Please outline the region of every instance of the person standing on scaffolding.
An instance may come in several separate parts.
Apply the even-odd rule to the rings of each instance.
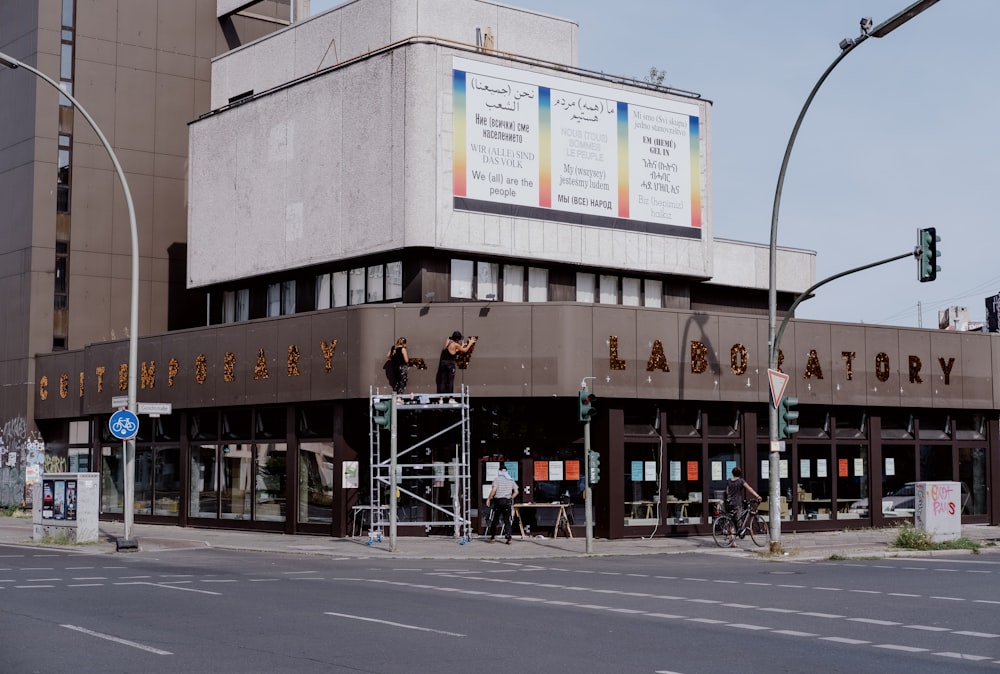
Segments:
[[[487,507],[491,508],[490,520],[486,533],[489,537],[488,542],[494,544],[497,529],[506,534],[506,544],[511,545],[512,519],[512,503],[519,493],[517,484],[510,476],[506,467],[501,464],[500,468],[496,477],[493,481],[491,490],[486,500]]]

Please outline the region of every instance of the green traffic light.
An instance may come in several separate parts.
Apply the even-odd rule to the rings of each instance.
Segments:
[[[798,398],[785,396],[779,403],[778,410],[778,435],[779,439],[786,439],[791,437],[791,435],[799,431],[799,427],[796,422],[799,417],[799,411],[790,409],[798,404]]]
[[[918,278],[920,282],[929,282],[935,280],[940,268],[937,264],[937,259],[941,254],[938,248],[937,244],[942,238],[936,234],[936,227],[918,229],[918,250],[916,254],[918,261]]]
[[[585,423],[590,421],[592,417],[597,414],[597,410],[593,408],[593,404],[597,397],[585,389],[580,389],[578,396],[579,400],[578,409],[578,420]]]
[[[372,404],[374,411],[381,413],[373,415],[372,419],[375,424],[389,430],[391,429],[391,399],[381,400],[383,399],[375,399]]]

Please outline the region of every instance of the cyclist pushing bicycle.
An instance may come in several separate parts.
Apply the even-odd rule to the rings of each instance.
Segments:
[[[718,545],[722,547],[735,546],[736,537],[743,538],[747,532],[756,545],[764,546],[768,532],[768,525],[756,511],[761,499],[757,493],[741,476],[741,470],[735,466],[732,471],[732,478],[727,482],[725,502],[726,512],[716,517],[713,526],[713,537]]]
[[[742,514],[743,504],[745,500],[755,500],[759,502],[762,500],[758,493],[742,478],[742,470],[737,466],[732,469],[732,476],[728,481],[726,485],[725,502],[727,513],[731,515],[738,521]]]

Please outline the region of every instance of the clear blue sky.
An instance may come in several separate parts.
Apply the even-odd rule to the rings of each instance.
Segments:
[[[941,270],[935,283],[918,283],[913,258],[833,281],[800,307],[798,317],[917,327],[919,304],[924,328],[937,325],[937,310],[955,305],[968,307],[971,320],[985,320],[984,298],[1000,293],[1000,269],[992,251],[1000,252],[1000,225],[995,204],[1000,193],[1000,40],[1000,3],[995,0],[942,0],[883,39],[870,38],[845,58],[824,83],[805,118],[794,147],[783,190],[778,231],[778,245],[817,251],[817,279],[912,250],[920,227],[936,226],[941,237]],[[579,66],[615,75],[643,77],[652,65],[666,71],[665,85],[695,92],[712,101],[712,221],[716,237],[767,244],[778,171],[793,124],[811,88],[838,54],[840,40],[859,36],[859,19],[870,15],[876,25],[910,4],[911,0],[757,0],[749,3],[730,0],[520,0],[504,3],[574,20],[579,24]],[[337,0],[311,0],[314,13],[342,3]]]

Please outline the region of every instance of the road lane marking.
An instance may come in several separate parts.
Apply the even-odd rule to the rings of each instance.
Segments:
[[[780,634],[789,636],[810,637],[817,637],[817,634],[793,630],[771,630],[776,634]]]
[[[915,647],[892,644],[879,644],[872,647],[892,650],[896,650],[911,653],[927,652],[930,649]]]
[[[1000,635],[995,634],[978,632],[972,631],[955,631],[954,634],[959,635],[976,637],[983,638],[996,638],[1000,637]]]
[[[869,641],[861,640],[842,637],[820,637],[820,641],[821,640],[829,641],[837,643],[842,643],[848,645],[860,645],[872,643]]]
[[[991,659],[987,656],[977,656],[969,654],[963,654],[951,652],[939,652],[932,655],[970,661],[981,661]]]
[[[745,624],[737,623],[731,623],[727,626],[739,629],[752,630],[766,630],[771,629],[765,626],[757,625]]]
[[[912,629],[926,631],[940,632],[947,631],[952,631],[948,628],[931,626],[917,625],[904,625],[903,627],[908,629]]]
[[[823,613],[817,612],[804,612],[800,614],[804,616],[823,618],[840,619],[846,618],[844,615]]]
[[[141,581],[137,581],[135,582],[122,582],[114,583],[114,585],[143,585],[168,589],[185,591],[212,595],[221,596],[222,593],[185,587],[179,587],[174,584],[149,582]]]
[[[468,635],[459,633],[434,629],[416,625],[412,625],[374,618],[333,612],[325,612],[326,615],[374,623],[401,628],[440,634],[448,636],[463,637]]]
[[[848,621],[877,625],[882,626],[897,626],[902,623],[896,622],[883,620],[864,618],[847,618]]]
[[[173,655],[173,653],[111,635],[97,632],[84,628],[67,624],[63,624],[62,627],[92,636],[142,650],[159,655]]]
[[[51,588],[56,587],[52,585],[16,585],[15,588],[18,589],[30,589]]]
[[[107,577],[74,577],[70,579],[73,580],[80,581],[89,580],[107,580]]]
[[[103,583],[81,583],[79,584],[68,584],[67,587],[103,587]]]

